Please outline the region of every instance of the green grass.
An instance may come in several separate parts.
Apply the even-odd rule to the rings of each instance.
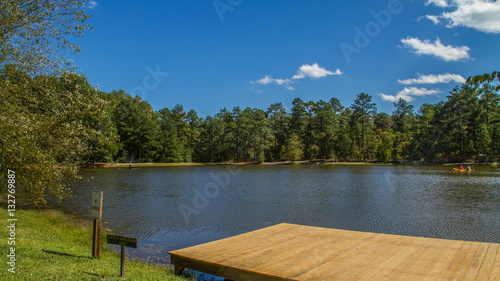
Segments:
[[[103,245],[101,249],[101,260],[91,259],[92,222],[63,214],[62,212],[53,210],[16,210],[16,237],[15,241],[16,255],[16,273],[8,272],[7,256],[10,252],[10,247],[7,243],[10,231],[7,227],[8,212],[5,208],[1,208],[0,221],[2,222],[0,226],[0,249],[1,255],[0,280],[180,280],[189,280],[184,278],[173,275],[172,270],[166,266],[147,265],[140,262],[127,260],[125,264],[125,276],[120,278],[120,256]],[[101,241],[105,241],[103,236]]]

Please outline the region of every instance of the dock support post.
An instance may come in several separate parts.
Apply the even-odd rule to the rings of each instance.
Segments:
[[[175,275],[181,275],[183,271],[185,268],[181,266],[175,265],[174,266],[174,271]]]
[[[125,265],[124,267],[125,259],[125,250],[126,250],[124,245],[121,245],[121,272],[120,276],[123,277],[124,275],[124,271]]]

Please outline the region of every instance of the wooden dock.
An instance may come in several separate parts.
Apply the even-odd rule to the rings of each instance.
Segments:
[[[236,236],[200,245],[170,252],[171,262],[175,267],[176,273],[180,273],[186,268],[234,280],[398,280],[500,280],[500,257],[499,244],[448,240],[360,232],[287,224],[279,224],[273,226]]]

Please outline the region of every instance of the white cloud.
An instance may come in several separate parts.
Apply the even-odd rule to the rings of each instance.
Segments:
[[[426,15],[426,18],[430,20],[436,25],[440,23],[440,21],[438,17],[439,16],[430,15]]]
[[[500,33],[500,1],[482,0],[452,0],[450,4],[446,3],[447,6],[438,5],[436,2],[446,2],[442,0],[429,0],[427,4],[433,3],[440,7],[453,7],[457,10],[450,12],[444,12],[439,16],[426,16],[436,24],[440,17],[448,22],[447,27],[451,28],[458,26],[463,26],[473,28],[479,31],[487,33]]]
[[[274,79],[271,77],[266,75],[265,78],[263,78],[259,80],[255,81],[251,81],[252,84],[261,84],[265,85],[270,84],[274,82]]]
[[[88,1],[86,6],[90,9],[93,9],[98,6],[98,3],[96,1],[92,0],[91,0],[89,1]]]
[[[249,88],[249,90],[258,94],[261,94],[263,92],[261,90],[257,90],[252,88]]]
[[[298,73],[289,79],[277,79],[273,78],[269,75],[267,75],[263,78],[259,80],[254,81],[250,81],[251,84],[259,84],[263,85],[272,84],[282,85],[286,89],[292,91],[296,89],[290,85],[294,83],[296,79],[302,79],[307,77],[314,78],[320,78],[325,77],[331,75],[342,75],[343,73],[338,69],[334,72],[330,71],[325,68],[320,67],[316,62],[315,64],[311,65],[306,64],[301,66],[297,72]]]
[[[252,84],[260,84],[265,85],[275,83],[279,85],[286,85],[292,83],[292,81],[288,79],[275,79],[268,75],[266,75],[265,78],[255,81],[251,81]]]
[[[286,85],[291,83],[292,81],[288,79],[275,79],[274,81],[279,85]]]
[[[421,41],[420,39],[416,38],[409,37],[401,40],[403,44],[414,49],[416,54],[421,55],[423,54],[428,55],[432,55],[442,59],[445,61],[458,61],[464,59],[469,59],[470,57],[468,52],[470,48],[466,46],[454,47],[450,45],[444,46],[438,37],[434,43],[433,43],[428,40]]]
[[[431,4],[433,4],[439,7],[446,8],[444,7],[449,7],[449,5],[447,1],[448,0],[429,0],[424,4],[427,6]]]
[[[339,68],[334,72],[329,71],[325,68],[320,67],[316,62],[315,64],[311,65],[306,64],[301,66],[297,72],[298,73],[291,78],[292,79],[302,79],[307,77],[314,78],[320,78],[325,77],[329,75],[341,75],[342,73]]]
[[[432,75],[434,74],[428,75],[424,75],[420,74],[418,79],[412,79],[398,80],[399,83],[407,85],[418,84],[428,84],[449,83],[453,81],[457,83],[465,83],[466,79],[460,75],[456,74],[445,73],[447,74]]]
[[[410,102],[415,100],[414,96],[420,96],[435,95],[439,93],[440,93],[440,91],[435,89],[431,89],[421,88],[411,87],[409,88],[405,87],[402,91],[398,92],[396,96],[390,95],[386,95],[382,93],[378,94],[382,99],[386,101],[395,102],[399,101],[400,98]]]
[[[441,17],[449,20],[448,27],[463,26],[469,27],[487,33],[500,33],[500,1],[472,0],[455,0],[457,6],[457,10],[452,12],[443,13]]]

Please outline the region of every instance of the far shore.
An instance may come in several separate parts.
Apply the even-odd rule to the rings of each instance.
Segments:
[[[205,163],[112,163],[101,163],[82,165],[82,167],[107,168],[152,167],[175,167],[198,166],[236,165],[309,165],[442,165],[446,166],[463,165],[489,165],[494,166],[499,165],[499,162],[416,162],[412,163],[406,162],[377,162],[373,161],[363,162],[348,161],[344,162],[342,161],[336,162],[329,160],[307,160],[305,161],[287,161],[265,162],[227,162]]]

